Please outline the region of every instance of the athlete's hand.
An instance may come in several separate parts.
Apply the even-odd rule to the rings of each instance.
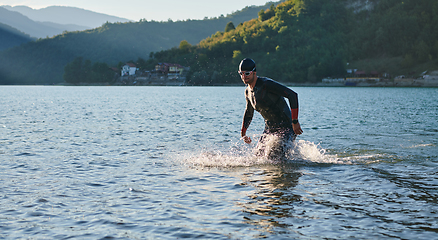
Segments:
[[[291,124],[293,125],[293,130],[295,134],[300,135],[304,132],[303,131],[300,126],[300,123],[299,122],[295,124]]]
[[[245,143],[250,144],[252,141],[250,137],[248,136],[243,136],[242,138]]]

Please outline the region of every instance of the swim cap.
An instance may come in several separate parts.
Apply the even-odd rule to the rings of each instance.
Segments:
[[[251,59],[250,58],[246,58],[244,59],[240,62],[239,69],[241,71],[256,71],[255,66],[256,68],[256,66],[255,62]]]

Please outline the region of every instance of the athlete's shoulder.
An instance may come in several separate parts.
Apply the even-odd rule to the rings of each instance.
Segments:
[[[270,78],[266,77],[261,77],[262,81],[265,85],[272,86],[284,86],[284,85]]]
[[[267,77],[263,77],[259,76],[257,77],[257,81],[260,80],[261,82],[272,81],[273,81],[273,80]]]
[[[268,83],[272,81],[273,81],[273,80],[267,77],[257,77],[257,79],[256,86],[260,86],[259,87]]]

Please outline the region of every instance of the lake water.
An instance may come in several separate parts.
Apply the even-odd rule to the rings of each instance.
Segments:
[[[37,86],[0,86],[0,239],[180,239],[184,238],[223,239],[438,239],[438,88],[320,88],[290,87],[299,94],[301,125],[304,131],[282,161],[253,156],[256,140],[250,146],[240,141],[240,130],[245,102],[242,87],[59,87]],[[263,130],[263,119],[257,112],[247,134],[257,140]]]

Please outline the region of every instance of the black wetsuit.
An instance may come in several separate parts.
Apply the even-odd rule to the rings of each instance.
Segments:
[[[297,93],[285,86],[266,77],[258,77],[254,88],[252,89],[248,86],[245,91],[246,105],[242,127],[242,136],[244,136],[253,118],[254,110],[258,111],[263,117],[265,121],[265,128],[264,133],[271,134],[271,133],[280,134],[288,138],[294,139],[296,135],[293,131],[292,124],[292,119],[298,119],[298,98]],[[284,98],[288,99],[290,107],[289,107]]]

